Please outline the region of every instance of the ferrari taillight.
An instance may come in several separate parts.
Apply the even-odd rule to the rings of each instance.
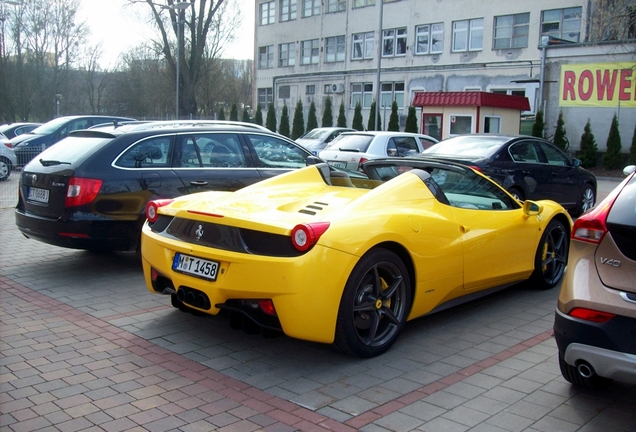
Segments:
[[[65,207],[74,207],[87,204],[93,201],[99,192],[102,184],[102,180],[76,177],[71,177],[69,181],[66,198],[65,199]]]
[[[149,222],[152,223],[156,222],[159,216],[158,209],[159,208],[169,204],[175,200],[169,199],[160,199],[158,200],[154,200],[149,202],[146,206],[146,216]]]
[[[315,244],[325,231],[329,228],[330,224],[329,222],[313,222],[315,223],[301,224],[294,227],[291,233],[291,240],[293,245],[298,251],[303,252],[307,251]]]
[[[597,323],[604,323],[612,319],[616,315],[609,313],[603,312],[585,308],[575,308],[569,312],[569,316]]]

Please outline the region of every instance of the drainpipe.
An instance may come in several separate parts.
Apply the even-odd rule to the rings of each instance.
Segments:
[[[538,103],[539,107],[543,110],[544,120],[547,124],[547,117],[545,109],[546,107],[544,96],[545,69],[546,67],[546,54],[547,48],[549,41],[549,36],[541,36],[541,58],[540,75],[539,98]]]

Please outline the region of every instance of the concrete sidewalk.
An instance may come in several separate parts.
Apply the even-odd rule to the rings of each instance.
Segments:
[[[267,339],[234,331],[223,318],[185,314],[169,306],[169,298],[150,294],[145,288],[141,268],[134,253],[95,254],[53,247],[24,238],[15,228],[12,208],[0,211],[0,431],[120,431],[124,430],[175,431],[287,431],[352,430],[377,431],[636,431],[636,386],[616,383],[599,392],[584,391],[571,386],[561,377],[551,328],[558,290],[534,291],[520,285],[478,301],[409,323],[403,335],[389,352],[377,358],[362,360],[343,355],[328,346],[285,338]]]

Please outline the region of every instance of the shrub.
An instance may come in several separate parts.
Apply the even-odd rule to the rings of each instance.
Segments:
[[[332,127],[333,125],[332,103],[331,99],[332,98],[328,97],[325,101],[325,105],[322,118],[322,127]]]
[[[299,99],[296,105],[294,114],[292,127],[291,138],[295,140],[296,139],[304,134],[304,122],[303,105],[301,100]]]
[[[598,149],[596,141],[591,129],[590,119],[589,118],[584,128],[584,132],[581,137],[580,148],[580,155],[582,163],[585,168],[589,168],[596,167],[597,163],[597,155]]]
[[[634,133],[632,138],[632,142],[629,150],[628,161],[629,164],[636,164],[636,124],[635,126]]]
[[[344,101],[342,101],[339,108],[339,114],[337,120],[337,126],[340,127],[347,127],[346,117],[345,110]]]
[[[367,130],[372,131],[377,130],[381,130],[381,120],[379,110],[376,110],[376,103],[374,100],[371,105],[368,119]]]
[[[622,163],[620,151],[622,147],[620,134],[618,124],[618,120],[616,114],[614,114],[607,141],[606,147],[606,151],[602,159],[604,169],[611,170],[619,169]]]
[[[352,124],[352,128],[357,130],[359,131],[363,131],[364,129],[363,123],[362,114],[361,115],[362,108],[359,102],[357,102],[355,107],[353,120]]]
[[[282,110],[279,129],[278,132],[282,135],[289,138],[290,136],[290,126],[288,110],[286,103],[284,103]]]
[[[556,146],[563,150],[567,150],[568,146],[568,141],[566,137],[566,130],[564,126],[563,113],[564,112],[560,112],[559,115],[555,132],[553,142]]]
[[[236,103],[233,103],[231,108],[230,117],[230,121],[238,121],[238,111]]]
[[[418,133],[419,133],[419,131],[417,121],[416,108],[412,106],[409,106],[406,121],[405,128],[405,132]]]
[[[543,138],[544,136],[544,131],[545,127],[543,111],[539,110],[536,115],[535,118],[535,122],[533,123],[532,130],[532,136]]]
[[[389,122],[387,129],[389,131],[398,131],[400,130],[399,125],[399,121],[398,106],[396,101],[394,100],[392,104],[390,117]]]
[[[224,109],[222,106],[219,110],[217,118],[219,120],[225,120],[225,114]]]
[[[318,125],[316,113],[316,108],[314,102],[312,101],[309,109],[307,123],[306,131],[308,132],[318,127]]]
[[[275,132],[277,131],[276,126],[276,111],[273,103],[268,104],[268,108],[266,120],[266,126],[270,131]]]

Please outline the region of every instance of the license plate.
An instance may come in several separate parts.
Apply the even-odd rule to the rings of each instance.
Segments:
[[[215,281],[217,277],[219,266],[218,262],[203,259],[179,253],[176,253],[173,260],[172,269],[175,271],[184,273],[209,280]]]
[[[49,203],[49,190],[39,188],[31,187],[28,189],[27,200],[32,201],[43,203]]]
[[[334,168],[345,169],[347,165],[347,163],[345,162],[340,162],[328,161],[328,164],[334,167]]]

